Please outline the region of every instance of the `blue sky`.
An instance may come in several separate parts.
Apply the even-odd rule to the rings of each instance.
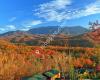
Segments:
[[[0,0],[0,33],[3,33],[8,31],[23,30],[27,30],[35,27],[48,26],[66,26],[73,26],[80,25],[85,27],[88,28],[88,22],[91,21],[100,20],[99,17],[100,19],[100,0]]]

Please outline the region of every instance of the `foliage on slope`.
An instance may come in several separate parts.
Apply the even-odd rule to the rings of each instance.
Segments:
[[[0,40],[0,80],[15,80],[22,77],[26,76],[30,76],[37,73],[40,73],[53,68],[57,68],[57,69],[61,70],[61,65],[63,66],[64,70],[67,70],[66,63],[68,63],[68,60],[64,54],[61,54],[52,50],[48,49],[42,49],[39,47],[34,48],[34,47],[27,46],[23,45],[19,45],[15,46],[15,45],[10,43],[6,41]],[[37,54],[36,51],[37,50],[41,51],[39,53],[41,54]]]

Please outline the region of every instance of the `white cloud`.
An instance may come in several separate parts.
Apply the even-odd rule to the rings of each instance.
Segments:
[[[24,24],[24,28],[20,29],[23,31],[27,31],[33,26],[25,25]]]
[[[43,22],[39,20],[34,20],[30,22],[28,27],[41,24]]]
[[[17,17],[13,17],[8,21],[12,22],[17,19],[15,18]]]
[[[54,9],[54,10],[58,10],[65,9],[67,5],[70,5],[71,4],[71,0],[55,0],[51,1],[47,3],[41,4],[40,7],[41,10],[49,10],[47,11]]]
[[[68,6],[72,6],[75,4],[72,4],[72,0],[54,0],[47,3],[44,3],[40,5],[39,6],[39,7],[36,11],[36,15],[35,13],[36,16],[44,18],[46,21],[54,21],[61,22],[61,21],[70,19],[79,18],[84,16],[88,16],[94,14],[100,13],[100,0],[97,0],[93,3],[91,3],[87,5],[82,8],[78,9],[73,9]]]
[[[16,31],[18,28],[14,25],[3,25],[5,26],[0,26],[0,34],[3,33],[10,31]]]
[[[6,28],[9,30],[15,30],[16,28],[16,26],[14,25],[6,25]]]
[[[4,28],[0,28],[0,34],[6,31],[6,29]]]
[[[43,23],[41,20],[34,20],[30,21],[27,21],[22,24],[23,28],[20,30],[26,31],[32,28],[32,27]]]
[[[30,29],[28,28],[24,28],[20,30],[24,31],[28,31]]]
[[[33,26],[26,26],[27,28],[31,28]]]
[[[77,18],[85,16],[90,16],[88,15],[96,14],[100,13],[100,1],[98,0],[96,1],[95,2],[90,4],[86,6],[85,7],[85,8],[77,11],[77,13],[75,13],[75,15],[70,18]]]
[[[9,32],[7,31],[12,31],[16,30],[16,27],[13,25],[5,25],[5,26],[0,28],[0,33]]]
[[[4,28],[0,28],[0,31],[5,31],[5,29]]]
[[[84,10],[83,11],[87,17],[87,15],[88,15],[100,13],[100,0],[98,0],[94,3],[92,3],[85,7],[87,8]]]
[[[67,11],[66,13],[67,7],[67,6],[71,4],[71,0],[55,0],[51,1],[47,3],[41,4],[37,10],[36,9],[37,13],[34,15],[36,15],[45,19],[48,21],[58,21],[59,22],[66,18],[67,17],[68,18],[70,17],[66,15]]]
[[[27,21],[22,23],[22,26],[27,28],[31,28],[33,26],[38,25],[44,23],[40,20],[34,20],[30,21]]]

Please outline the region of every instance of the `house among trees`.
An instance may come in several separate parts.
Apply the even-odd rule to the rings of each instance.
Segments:
[[[60,77],[60,72],[58,70],[54,69],[47,71],[42,74],[37,74],[32,76],[26,77],[24,77],[20,80],[61,80]]]
[[[43,73],[43,75],[47,77],[47,80],[60,80],[60,72],[57,70],[54,69],[50,70],[46,72]]]
[[[36,74],[38,75],[35,75],[27,77],[24,77],[20,80],[47,80],[46,77],[41,74]]]

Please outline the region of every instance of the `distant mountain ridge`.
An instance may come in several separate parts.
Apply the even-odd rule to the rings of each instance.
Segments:
[[[83,27],[79,26],[74,26],[70,27],[66,27],[62,28],[61,33],[68,34],[74,36],[80,35],[85,33],[89,32],[89,30]]]
[[[15,31],[11,31],[1,34],[0,35],[1,36],[9,35],[16,34],[52,34],[56,31],[58,31],[59,26],[49,26],[47,27],[43,27],[33,28],[27,31],[23,31],[19,30]],[[72,26],[70,27],[62,27],[59,33],[68,34],[75,36],[78,35],[83,34],[89,31],[89,30],[83,27],[79,26]]]
[[[22,31],[18,30],[16,31],[11,31],[1,34],[0,35],[1,36],[9,36],[14,35],[25,34],[29,34],[25,31]]]
[[[55,27],[45,27],[33,28],[27,31],[28,33],[33,34],[53,34],[55,30],[56,32],[58,28],[58,26],[53,26]]]
[[[83,34],[89,31],[89,30],[83,27],[79,26],[73,26],[69,27],[62,27],[59,33],[60,33],[68,34],[76,36],[77,35]],[[56,30],[57,32],[59,27],[57,26],[53,26],[55,27],[42,27],[30,29],[29,31],[26,31],[31,34],[53,34]]]
[[[100,47],[100,28],[98,28],[94,30],[84,34],[72,37],[71,39],[70,37],[70,42],[72,42],[72,46],[74,42],[75,43],[80,45],[81,44],[85,46],[89,45],[87,46],[92,47]]]
[[[12,31],[2,34],[0,34],[0,38],[5,40],[8,41],[12,42],[13,43],[18,43],[32,45],[40,45],[44,43],[48,37],[49,36],[51,36],[54,32],[58,30],[58,26],[53,27],[53,26],[51,27],[44,27],[34,28],[27,31],[22,31],[18,30],[16,31]],[[89,30],[83,27],[79,26],[74,26],[72,27],[65,27],[61,28],[61,31],[60,29],[59,34],[55,35],[54,39],[53,40],[50,44],[51,45],[63,45],[67,42],[65,41],[69,39],[72,37],[81,35],[87,33]],[[76,41],[75,42],[74,40],[75,44],[76,46]],[[73,41],[69,42],[72,43]],[[79,40],[78,43],[80,44]]]
[[[95,30],[86,34],[84,34],[84,37],[91,41],[92,42],[96,44],[100,44],[100,28],[99,28]]]
[[[75,46],[88,47],[92,47],[96,45],[99,45],[100,43],[100,28],[99,28],[94,31],[89,31],[89,30],[84,28],[84,27],[79,26],[75,26],[73,27],[63,27],[59,33],[60,34],[55,35],[54,39],[53,40],[49,45],[59,45],[64,46],[62,45],[69,44],[70,46],[74,46],[75,48]],[[42,27],[30,29],[29,31],[12,31],[2,34],[0,34],[0,39],[6,40],[11,42],[14,43],[20,43],[30,45],[40,45],[44,43],[48,37],[48,36],[52,36],[52,35],[54,32],[55,31],[58,29],[58,26],[54,27]]]

